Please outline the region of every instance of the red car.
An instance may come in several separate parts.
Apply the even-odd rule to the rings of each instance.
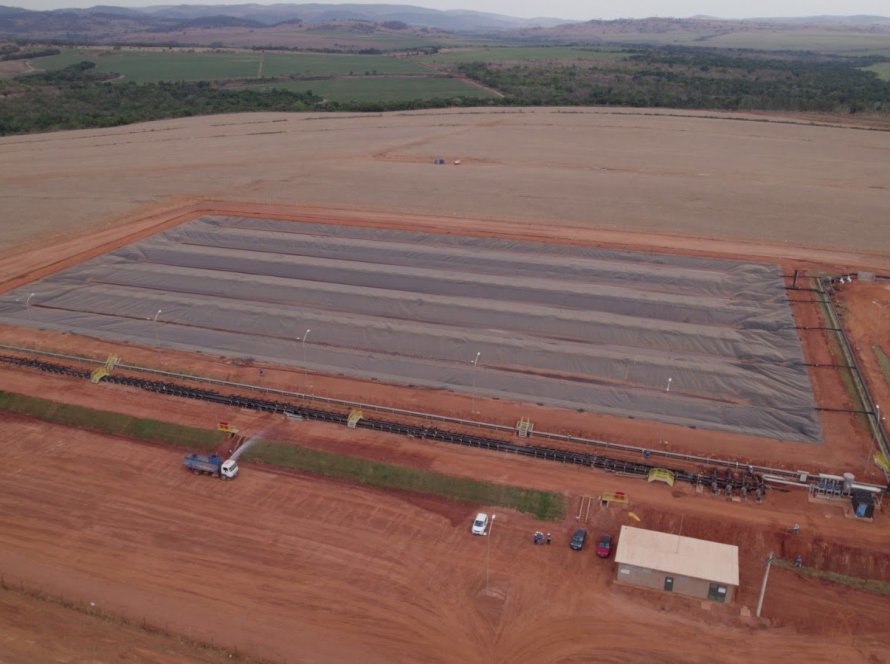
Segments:
[[[596,555],[601,558],[607,558],[610,556],[612,544],[612,535],[604,534],[597,540]]]

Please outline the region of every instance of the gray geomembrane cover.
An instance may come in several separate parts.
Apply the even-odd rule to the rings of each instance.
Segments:
[[[821,433],[815,403],[779,267],[726,260],[444,234],[208,215],[1,296],[0,321],[151,345],[195,349],[401,383],[455,389],[525,401],[791,440],[820,441]]]

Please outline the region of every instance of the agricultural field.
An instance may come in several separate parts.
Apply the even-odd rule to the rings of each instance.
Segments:
[[[247,86],[251,89],[267,90],[278,89],[312,93],[321,97],[325,100],[344,103],[357,102],[394,102],[402,100],[463,97],[480,99],[497,97],[496,93],[479,86],[475,86],[462,79],[429,77],[344,77],[306,81],[277,81],[273,83],[263,83]]]
[[[721,48],[770,50],[785,51],[807,51],[852,56],[880,55],[890,57],[890,34],[880,34],[846,33],[834,31],[819,32],[813,31],[789,31],[773,33],[769,32],[738,33],[718,35],[704,39],[696,39],[685,42],[686,45],[697,45]]]
[[[434,55],[417,56],[419,61],[434,63],[453,63],[476,62],[497,63],[521,61],[526,62],[561,62],[570,63],[576,61],[608,62],[627,58],[627,53],[619,47],[578,47],[556,46],[491,46],[482,48],[477,47],[455,48],[446,49]]]
[[[670,46],[703,47],[726,49],[749,49],[771,51],[813,52],[838,55],[881,55],[890,56],[890,34],[871,34],[860,32],[801,30],[784,30],[780,28],[773,30],[743,30],[735,32],[718,31],[713,34],[704,34],[700,31],[674,30],[647,32],[608,33],[601,36],[601,40],[613,45],[640,46]]]
[[[300,94],[310,91],[326,102],[349,103],[382,103],[455,98],[480,99],[497,97],[497,93],[461,78],[444,75],[424,66],[420,58],[372,55],[293,53],[248,51],[97,49],[67,49],[58,55],[35,59],[31,66],[51,73],[84,61],[94,62],[96,66],[89,75],[109,78],[114,83],[129,82],[141,84],[208,81],[227,85],[228,90],[291,91]]]
[[[882,80],[886,81],[890,81],[890,62],[881,62],[883,63],[878,63],[865,68],[865,70],[873,72],[879,76]]]
[[[119,74],[123,79],[139,83],[165,81],[190,81],[240,79],[267,77],[325,77],[341,75],[427,73],[428,71],[412,60],[390,56],[330,54],[265,53],[249,51],[123,50],[91,49],[66,49],[62,54],[33,60],[34,67],[52,71],[85,60],[96,62],[96,72],[104,74]]]

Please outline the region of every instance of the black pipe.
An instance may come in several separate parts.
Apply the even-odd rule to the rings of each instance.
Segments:
[[[506,452],[622,473],[645,476],[653,469],[660,468],[672,472],[676,479],[696,484],[711,481],[712,474],[696,473],[682,469],[635,462],[588,453],[533,445],[520,445],[500,439],[441,429],[425,425],[413,425],[400,422],[363,417],[356,423],[357,427],[485,449]],[[296,405],[288,402],[261,399],[235,394],[224,394],[211,390],[117,374],[108,374],[101,378],[103,382],[134,387],[161,394],[202,400],[219,404],[268,412],[299,416],[306,419],[342,424],[347,424],[348,414]],[[89,379],[92,372],[34,359],[0,355],[0,362],[38,369],[42,371]],[[727,469],[725,477],[716,480],[721,488],[742,486]]]

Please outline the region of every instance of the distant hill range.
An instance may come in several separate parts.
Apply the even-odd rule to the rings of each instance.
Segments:
[[[287,24],[305,24],[316,25],[337,22],[359,22],[401,24],[408,26],[452,32],[485,32],[511,30],[529,27],[550,27],[567,23],[565,19],[551,18],[526,19],[481,12],[460,10],[440,11],[408,5],[310,4],[283,4],[267,5],[246,4],[238,5],[164,5],[133,8],[97,6],[86,9],[63,9],[48,11],[33,11],[14,7],[0,6],[0,36],[69,36],[98,37],[115,33],[149,32],[190,30],[203,27],[212,28],[238,27],[259,29]]]
[[[137,8],[97,6],[86,9],[62,9],[50,11],[35,11],[0,5],[0,38],[81,42],[155,42],[193,44],[212,43],[230,45],[299,45],[300,41],[291,33],[333,28],[356,32],[406,30],[410,32],[498,35],[509,38],[556,41],[601,42],[619,38],[623,41],[658,41],[658,34],[687,33],[704,41],[718,35],[764,31],[839,31],[850,33],[890,34],[890,18],[877,16],[817,16],[813,17],[729,20],[703,16],[682,19],[664,18],[576,21],[548,18],[525,19],[495,14],[463,10],[441,11],[406,5],[374,4],[282,4],[268,5],[244,4],[240,5],[162,5]]]
[[[641,41],[646,41],[645,37],[669,33],[684,33],[704,39],[721,34],[779,31],[784,32],[809,31],[830,32],[890,34],[890,18],[878,16],[825,16],[789,18],[722,19],[704,16],[687,18],[656,18],[604,20],[593,20],[549,27],[515,30],[518,34],[556,39],[603,40],[616,36],[630,37],[636,34],[642,37]]]

